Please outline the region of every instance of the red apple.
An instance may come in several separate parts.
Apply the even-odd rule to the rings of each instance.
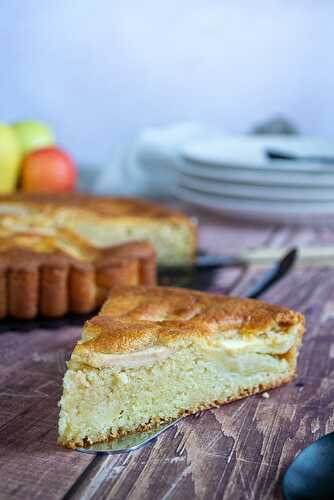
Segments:
[[[70,156],[58,147],[48,147],[42,149],[36,150],[28,154],[24,159],[22,165],[22,187],[24,191],[31,192],[60,192],[71,191],[75,188],[75,184],[77,176],[77,171],[74,163]]]

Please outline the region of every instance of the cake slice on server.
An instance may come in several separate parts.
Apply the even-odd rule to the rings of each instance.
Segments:
[[[134,431],[145,430],[182,415],[213,407],[287,383],[294,377],[296,370],[297,351],[304,329],[304,319],[301,314],[282,307],[248,299],[241,299],[182,289],[159,287],[122,287],[112,289],[110,297],[102,308],[99,315],[86,322],[81,339],[74,348],[64,379],[63,395],[60,402],[59,443],[71,448],[108,440]]]

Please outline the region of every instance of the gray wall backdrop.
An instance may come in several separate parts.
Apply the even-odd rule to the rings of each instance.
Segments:
[[[216,125],[229,132],[245,131],[256,121],[277,113],[286,114],[306,133],[334,138],[334,0],[225,0],[0,0],[0,119],[4,121],[33,117],[48,121],[55,129],[59,142],[73,152],[79,161],[100,164],[106,162],[116,147],[126,142],[143,127],[166,124],[182,120],[198,120]]]

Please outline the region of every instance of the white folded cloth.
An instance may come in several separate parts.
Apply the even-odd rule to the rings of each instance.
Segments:
[[[97,194],[108,194],[134,196],[159,197],[168,197],[172,192],[176,182],[177,173],[175,167],[178,163],[182,161],[181,152],[186,143],[198,139],[204,139],[217,134],[217,130],[199,123],[190,122],[176,124],[164,127],[150,128],[141,132],[129,146],[117,152],[112,159],[109,165],[104,167],[92,188]]]

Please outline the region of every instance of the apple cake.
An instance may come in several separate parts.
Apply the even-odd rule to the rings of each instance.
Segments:
[[[295,376],[297,353],[304,329],[304,319],[302,315],[286,308],[249,299],[241,299],[183,289],[156,287],[121,287],[112,289],[99,314],[85,324],[81,339],[74,348],[63,383],[63,394],[60,402],[59,443],[71,448],[106,441],[124,434],[151,428],[182,415],[193,413],[273,388],[290,381]]]
[[[104,247],[135,240],[148,241],[155,249],[160,263],[174,263],[192,260],[196,251],[197,242],[196,227],[190,218],[176,211],[142,199],[101,197],[96,197],[83,194],[40,194],[18,193],[13,195],[0,196],[0,224],[9,224],[14,220],[15,225],[20,221],[26,225],[54,227],[68,229],[80,236],[97,247]]]
[[[146,242],[131,242],[101,249],[95,248],[67,229],[56,229],[51,227],[37,228],[26,227],[22,225],[6,227],[0,225],[0,319],[8,316],[24,319],[31,319],[38,315],[49,317],[59,317],[69,313],[84,314],[92,312],[104,302],[112,285],[124,285],[155,284],[156,262],[154,249]]]

